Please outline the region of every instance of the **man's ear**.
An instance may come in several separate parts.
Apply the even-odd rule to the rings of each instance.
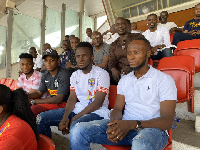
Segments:
[[[2,106],[0,106],[0,115],[3,111],[4,107]]]

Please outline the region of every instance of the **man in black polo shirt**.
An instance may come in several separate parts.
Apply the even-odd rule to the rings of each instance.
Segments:
[[[39,87],[37,91],[28,95],[31,104],[31,108],[35,115],[45,111],[60,108],[64,108],[69,94],[70,80],[71,72],[68,71],[60,67],[59,66],[59,56],[56,50],[51,49],[47,49],[43,54],[42,60],[43,59],[44,60],[44,64],[47,70],[46,70],[42,76],[41,82]],[[45,92],[48,91],[51,96],[43,99],[40,99],[44,92]]]

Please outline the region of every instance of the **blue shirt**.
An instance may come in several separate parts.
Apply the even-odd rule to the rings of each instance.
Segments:
[[[183,31],[188,30],[188,31],[195,30],[200,30],[200,19],[193,19],[188,21],[187,21],[183,29]]]
[[[69,58],[73,50],[69,50],[67,51],[62,53],[59,57],[60,60],[59,65],[60,67],[66,69],[65,65],[67,61],[68,62],[69,62]]]

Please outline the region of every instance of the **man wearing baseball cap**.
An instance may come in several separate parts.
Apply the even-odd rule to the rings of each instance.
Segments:
[[[42,59],[44,60],[44,64],[47,70],[43,73],[40,85],[37,91],[28,95],[29,100],[32,106],[31,107],[32,110],[36,116],[40,113],[49,110],[60,108],[64,108],[66,104],[66,102],[68,98],[69,93],[70,81],[71,72],[68,71],[60,67],[59,66],[59,56],[56,50],[51,49],[47,49],[43,54]],[[45,91],[48,91],[50,95],[51,96],[43,99],[41,99],[41,97]]]

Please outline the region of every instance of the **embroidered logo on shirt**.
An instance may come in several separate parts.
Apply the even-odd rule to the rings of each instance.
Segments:
[[[48,89],[50,95],[57,95],[57,90],[52,90]]]
[[[48,83],[50,81],[46,80],[45,79],[45,83]]]
[[[91,94],[93,93],[88,90],[89,94],[86,100],[89,100],[88,105],[91,103],[92,103],[92,99],[95,98],[95,91],[94,89],[94,94]]]
[[[192,27],[192,28],[196,27],[200,27],[200,21],[199,23],[195,22],[191,22],[190,24]]]
[[[94,85],[95,83],[95,79],[93,78],[89,79],[88,78],[88,83],[90,86],[90,87]]]
[[[3,132],[7,130],[10,126],[9,122],[8,124],[3,126],[3,127],[0,131],[0,137],[3,133]]]
[[[55,87],[58,87],[58,83],[57,78],[54,82]]]

